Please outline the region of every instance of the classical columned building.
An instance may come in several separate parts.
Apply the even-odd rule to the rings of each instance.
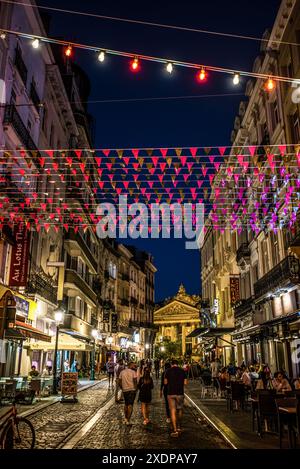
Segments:
[[[194,330],[200,327],[199,308],[200,300],[200,296],[187,294],[183,285],[181,284],[176,295],[157,305],[154,314],[154,324],[159,328],[156,337],[156,345],[158,346],[165,342],[179,343],[181,347],[181,355],[183,356],[187,355],[190,356],[197,355],[197,339],[186,337]]]

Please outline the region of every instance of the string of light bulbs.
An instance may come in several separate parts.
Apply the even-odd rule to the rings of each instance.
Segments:
[[[196,70],[196,80],[201,83],[205,83],[208,77],[208,72],[214,72],[228,74],[232,76],[233,85],[238,85],[242,76],[253,78],[261,79],[265,81],[264,88],[270,92],[274,90],[276,82],[295,83],[295,79],[285,76],[268,73],[262,73],[239,70],[233,68],[229,68],[193,63],[185,61],[173,60],[160,57],[111,49],[69,41],[56,39],[44,36],[34,35],[18,31],[6,29],[2,29],[0,33],[0,39],[5,40],[7,34],[30,40],[31,44],[34,49],[39,49],[42,42],[46,43],[59,45],[64,48],[64,53],[67,58],[71,59],[74,50],[79,49],[97,53],[97,59],[102,64],[105,60],[106,54],[125,57],[130,59],[129,64],[130,70],[134,73],[138,73],[141,69],[141,65],[143,61],[161,63],[165,65],[167,73],[172,74],[175,67],[184,67]]]
[[[127,23],[166,29],[175,30],[212,35],[231,38],[234,39],[255,41],[261,43],[268,43],[270,39],[253,36],[215,31],[197,28],[193,28],[184,26],[173,25],[127,18],[104,15],[83,11],[79,11],[41,5],[28,4],[14,0],[1,0],[2,3],[18,5],[19,6],[51,11],[68,14],[105,20]],[[300,43],[287,41],[276,39],[272,39],[272,43],[279,45],[281,44],[299,47]]]

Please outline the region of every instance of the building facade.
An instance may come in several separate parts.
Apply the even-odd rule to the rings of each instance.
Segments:
[[[288,194],[296,193],[297,177],[299,172],[296,155],[299,151],[299,105],[295,97],[295,88],[289,83],[278,82],[272,90],[265,90],[263,79],[247,81],[245,101],[241,102],[232,133],[232,152],[221,167],[213,182],[212,203],[219,207],[216,211],[212,211],[202,249],[202,273],[203,287],[212,304],[215,294],[225,306],[225,317],[219,316],[219,324],[226,325],[229,317],[234,323],[235,330],[231,335],[236,363],[268,363],[272,371],[283,369],[292,377],[298,376],[300,371],[297,353],[300,344],[299,325],[299,284],[300,280],[299,249],[299,219],[290,227],[289,222],[296,204]],[[296,1],[290,2],[283,0],[272,30],[265,33],[260,53],[253,65],[253,71],[270,75],[280,75],[299,79],[299,52],[297,48],[280,42],[297,42],[299,38],[300,14]],[[241,216],[244,212],[243,226],[232,230],[232,223],[223,213],[232,210],[231,200]],[[260,210],[258,217],[252,225],[249,216],[259,206]],[[215,220],[225,228],[211,233]],[[221,208],[216,188],[225,193]],[[237,163],[236,147],[243,158],[244,166]],[[282,219],[279,229],[272,229],[272,221]],[[222,288],[227,302],[222,300]],[[214,265],[217,273],[211,274]],[[283,203],[290,200],[288,208]],[[240,202],[247,201],[247,208]],[[274,151],[280,145],[281,151]],[[252,155],[249,148],[255,148]],[[213,245],[213,256],[210,249]]]

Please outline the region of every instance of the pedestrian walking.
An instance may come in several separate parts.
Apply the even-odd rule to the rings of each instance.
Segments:
[[[156,379],[159,379],[160,365],[160,361],[157,357],[154,362],[155,373]]]
[[[152,396],[153,382],[149,368],[145,368],[143,376],[140,379],[138,383],[139,395],[138,399],[141,403],[141,409],[144,420],[143,422],[145,426],[150,423],[149,414],[150,416],[150,404],[152,400]]]
[[[221,364],[219,359],[217,357],[216,359],[212,361],[210,366],[212,379],[213,380],[213,384],[216,389],[217,393],[219,391],[220,385],[219,380],[219,376],[221,368]]]
[[[125,404],[124,406],[125,422],[126,425],[131,425],[130,420],[132,414],[134,402],[135,401],[137,385],[137,374],[135,370],[135,362],[129,362],[128,367],[121,371],[119,378],[119,384],[123,392]]]
[[[108,374],[109,388],[111,387],[109,386],[113,386],[114,375],[115,365],[115,364],[112,358],[110,356],[106,364],[106,369]]]
[[[168,401],[168,397],[167,393],[168,385],[165,385],[164,382],[166,372],[170,367],[171,369],[171,364],[168,362],[165,363],[165,368],[161,376],[160,396],[160,397],[164,396],[166,412],[167,418],[166,417],[166,422],[169,423],[171,422],[170,415],[170,410]]]
[[[173,359],[171,363],[171,368],[166,370],[164,380],[164,384],[167,385],[167,393],[173,430],[171,433],[171,437],[178,437],[182,430],[181,425],[183,411],[184,397],[184,387],[187,383],[186,375],[183,369],[178,366],[178,360]]]
[[[123,359],[120,359],[117,364],[115,368],[115,402],[118,403],[120,402],[119,393],[121,389],[119,382],[120,373],[125,369],[125,365],[124,364]]]

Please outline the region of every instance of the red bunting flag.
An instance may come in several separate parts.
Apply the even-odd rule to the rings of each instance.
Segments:
[[[137,149],[133,149],[131,150],[135,158],[137,159],[139,154],[139,150]]]
[[[166,157],[168,150],[169,149],[165,149],[161,148],[160,151],[163,157],[166,158]]]
[[[226,147],[218,147],[219,152],[221,156],[223,156],[226,150]]]
[[[79,159],[80,159],[82,154],[82,150],[75,150],[75,153],[78,158]]]

